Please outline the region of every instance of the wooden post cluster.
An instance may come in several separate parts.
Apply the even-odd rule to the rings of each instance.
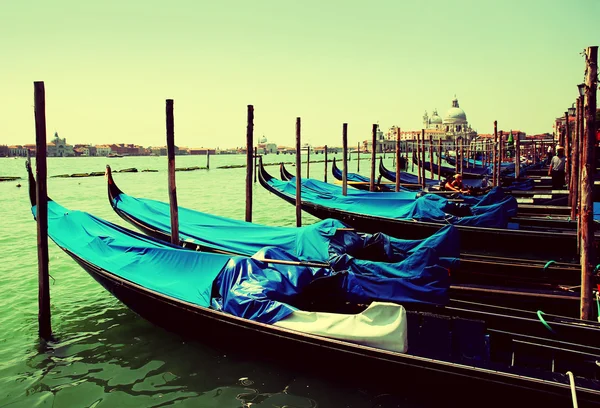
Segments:
[[[48,232],[47,179],[47,167],[46,156],[47,152],[46,137],[45,92],[44,81],[34,82],[34,109],[36,140],[36,211],[37,233],[38,267],[38,324],[40,337],[45,340],[51,340],[52,336],[50,302],[49,275]]]
[[[492,164],[493,178],[492,182],[493,186],[498,186],[497,173],[496,169],[497,165],[496,161],[497,155],[498,136],[497,127],[497,121],[494,121],[494,142],[492,148]]]

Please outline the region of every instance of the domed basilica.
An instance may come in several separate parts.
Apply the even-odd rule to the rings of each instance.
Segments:
[[[454,142],[457,137],[462,137],[464,141],[469,141],[477,135],[468,123],[465,111],[459,105],[458,99],[455,97],[452,101],[452,107],[446,113],[443,119],[437,114],[439,113],[435,109],[430,117],[426,111],[423,117],[423,127],[426,131],[426,135],[431,134],[434,140],[441,139],[450,142]]]

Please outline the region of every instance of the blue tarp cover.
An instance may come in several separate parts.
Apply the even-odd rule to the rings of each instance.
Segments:
[[[416,198],[416,193],[404,192],[391,192],[383,194],[372,192],[353,190],[348,190],[348,195],[343,197],[340,187],[312,179],[302,179],[302,201],[311,203],[352,213],[356,213],[393,219],[402,219],[470,226],[501,228],[507,228],[509,218],[516,215],[518,205],[514,197],[505,195],[500,188],[494,188],[487,194],[481,197],[462,196],[468,206],[457,204],[441,196],[429,194]],[[274,188],[291,197],[295,198],[296,185],[295,178],[289,181],[283,181],[272,178],[267,182]]]
[[[184,249],[139,234],[80,211],[70,211],[51,200],[48,204],[49,221],[48,234],[57,245],[90,263],[136,284],[183,301],[206,307],[211,305],[233,315],[266,323],[274,323],[296,309],[290,305],[317,278],[335,277],[335,293],[350,302],[368,303],[375,300],[390,301],[398,303],[417,302],[443,304],[447,301],[447,291],[450,281],[448,269],[458,254],[458,232],[449,225],[426,240],[396,240],[381,234],[367,235],[337,231],[329,242],[327,251],[331,267],[320,268],[262,262],[263,258],[296,262],[300,259],[280,248],[273,246],[262,247],[254,256],[260,259],[198,252]],[[376,261],[369,261],[364,257],[354,257],[368,252]],[[213,283],[219,295],[212,299]]]

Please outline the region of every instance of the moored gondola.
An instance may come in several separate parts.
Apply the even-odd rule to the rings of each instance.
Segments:
[[[486,403],[491,395],[498,395],[494,402],[504,396],[548,403],[566,404],[571,400],[570,387],[574,388],[580,404],[600,404],[600,388],[598,368],[600,328],[599,324],[580,322],[554,316],[502,310],[491,307],[478,309],[465,304],[437,308],[415,305],[407,308],[405,330],[408,347],[404,353],[327,337],[236,316],[210,307],[209,299],[198,297],[198,293],[216,296],[211,281],[220,274],[223,265],[238,262],[250,262],[257,267],[264,267],[261,262],[235,259],[221,255],[204,254],[172,246],[77,211],[70,211],[51,201],[48,231],[50,237],[97,281],[132,310],[151,321],[173,330],[185,332],[203,341],[215,341],[222,347],[241,348],[239,339],[243,339],[243,350],[281,356],[290,362],[300,361],[309,362],[317,367],[324,365],[344,371],[351,370],[358,375],[368,372],[368,379],[361,375],[361,382],[381,379],[379,374],[422,387],[424,383],[434,384],[437,391],[444,390],[465,393]]]
[[[458,264],[453,264],[451,275],[453,284],[450,293],[452,299],[468,299],[512,307],[532,309],[573,316],[578,316],[579,296],[577,290],[581,270],[577,265],[553,262],[546,266],[546,261],[537,261],[529,259],[509,259],[502,257],[477,256],[463,253]],[[179,233],[181,245],[191,249],[233,254],[250,255],[263,246],[293,242],[298,242],[298,237],[289,237],[290,231],[297,230],[286,227],[267,227],[203,213],[179,207],[180,223]],[[111,206],[119,216],[146,234],[165,241],[170,241],[170,212],[168,203],[126,195],[118,188],[107,166],[108,195]],[[265,239],[269,235],[277,236],[277,240]],[[326,255],[320,255],[319,261],[327,261]],[[297,245],[301,247],[312,244],[304,243]]]
[[[462,253],[491,254],[502,256],[517,257],[572,262],[578,258],[576,251],[576,232],[554,232],[459,225],[457,227],[461,233]],[[311,190],[303,189],[302,209],[314,216],[321,219],[328,218],[337,218],[352,226],[360,231],[371,232],[382,232],[392,236],[409,239],[421,239],[434,233],[443,226],[439,223],[406,219],[394,218],[366,213],[354,196],[350,199],[354,202],[340,207],[340,203],[348,202],[340,195],[332,194],[329,198],[322,196],[323,202],[317,202],[308,198]],[[295,185],[282,184],[267,173],[263,166],[259,166],[258,178],[263,187],[291,204],[295,204],[295,195],[289,192],[295,190]],[[388,196],[392,199],[387,193],[382,196]]]

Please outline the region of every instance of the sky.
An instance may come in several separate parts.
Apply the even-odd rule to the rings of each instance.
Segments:
[[[577,97],[577,84],[583,82],[585,65],[582,53],[587,46],[600,45],[600,0],[510,0],[494,1],[468,0],[301,0],[171,0],[105,0],[96,2],[76,0],[0,0],[0,144],[36,143],[33,115],[33,81],[45,82],[48,141],[56,131],[70,143],[132,143],[147,146],[165,146],[165,99],[175,100],[175,142],[177,146],[223,148],[245,146],[247,105],[255,106],[254,135],[284,146],[295,146],[295,117],[301,117],[303,144],[341,146],[342,123],[348,123],[349,145],[370,138],[372,124],[379,123],[383,131],[394,125],[406,130],[421,129],[423,113],[437,109],[442,118],[456,95],[470,125],[480,133],[492,133],[494,119],[503,130],[518,129],[529,134],[552,132],[553,119],[562,115]]]

